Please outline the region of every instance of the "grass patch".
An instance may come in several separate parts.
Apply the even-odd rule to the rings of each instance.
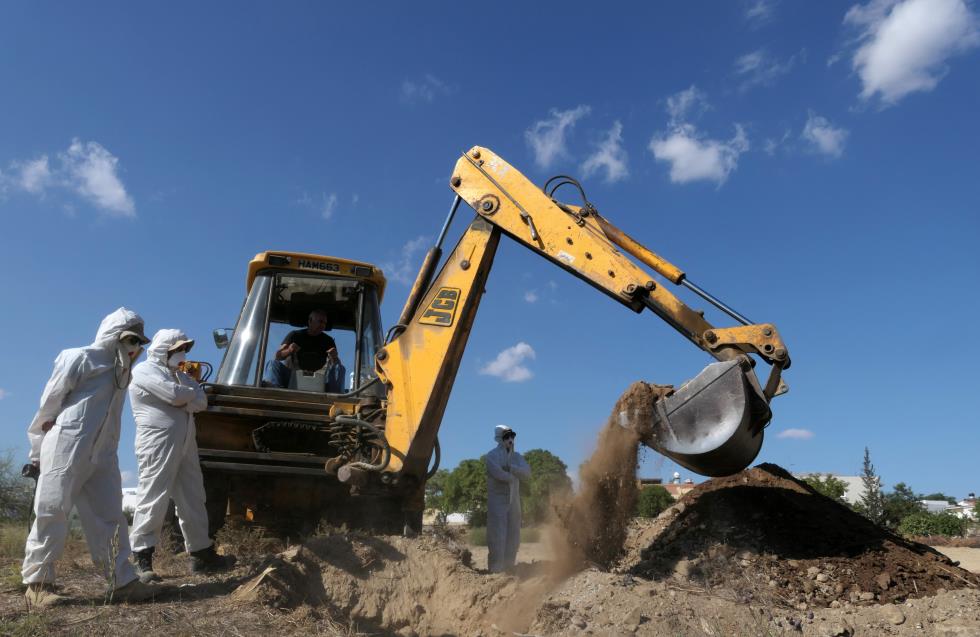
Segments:
[[[473,546],[487,546],[487,533],[485,527],[473,527],[468,531],[467,538],[467,542]],[[527,527],[520,530],[521,543],[535,543],[540,541],[541,534],[538,528]]]
[[[6,619],[0,618],[0,635],[15,637],[39,637],[49,635],[50,631],[44,614],[38,613],[30,613],[17,619]]]
[[[224,552],[236,555],[240,561],[249,562],[263,557],[271,553],[278,553],[285,549],[285,544],[281,539],[268,535],[264,528],[256,526],[239,526],[227,524],[216,535],[216,546],[221,546]]]
[[[27,535],[26,522],[11,522],[0,522],[0,560],[20,560],[23,558]]]

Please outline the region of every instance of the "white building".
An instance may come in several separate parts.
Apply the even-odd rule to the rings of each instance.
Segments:
[[[933,514],[937,514],[945,512],[953,506],[948,501],[942,500],[920,500],[919,502],[923,507],[926,512]]]
[[[123,500],[123,510],[127,510],[134,511],[138,501],[137,496],[137,488],[122,488]]]
[[[828,475],[845,484],[845,492],[843,498],[849,505],[855,505],[860,501],[864,486],[861,476],[846,476],[829,473],[806,473],[804,474],[793,474],[798,479],[802,479],[815,477],[824,480]]]

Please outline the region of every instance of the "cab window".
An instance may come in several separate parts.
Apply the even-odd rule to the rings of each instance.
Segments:
[[[255,278],[216,381],[223,384],[255,385],[302,391],[324,391],[344,393],[357,389],[374,378],[374,354],[381,345],[378,303],[374,287],[354,279],[280,273],[263,273]],[[314,312],[326,314],[327,323],[322,334],[309,334],[309,316]],[[276,353],[287,338],[296,343],[299,350],[274,363]],[[331,341],[336,348],[342,370],[324,357],[323,350]]]

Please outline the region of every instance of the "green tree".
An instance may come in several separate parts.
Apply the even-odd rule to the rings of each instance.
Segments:
[[[571,492],[572,486],[571,480],[567,474],[567,466],[561,459],[547,450],[539,449],[532,449],[523,454],[531,470],[531,477],[529,481],[522,483],[521,488],[523,522],[527,525],[538,524],[545,521],[549,514],[549,505],[553,497],[567,494]]]
[[[9,451],[0,456],[0,521],[26,521],[30,509],[34,484],[32,480],[22,477],[20,471],[20,465],[15,462],[12,455]]]
[[[933,514],[924,511],[918,513],[914,513],[903,519],[897,530],[902,534],[909,537],[940,535],[949,537],[962,536],[966,529],[966,520],[957,517],[948,513]]]
[[[892,491],[884,496],[884,525],[893,530],[897,529],[905,518],[912,514],[922,512],[924,508],[919,501],[920,499],[909,486],[901,482],[894,486]]]
[[[865,446],[862,474],[863,489],[860,500],[855,508],[863,515],[876,524],[882,524],[884,520],[884,500],[880,486],[880,480],[870,459],[869,449]]]
[[[640,517],[652,518],[657,516],[671,505],[675,500],[671,495],[663,486],[657,485],[651,485],[642,488],[639,493],[637,501],[637,516]]]
[[[973,510],[974,515],[977,520],[980,520],[980,500],[977,500]]]
[[[447,514],[450,513],[446,505],[445,487],[450,475],[449,471],[445,469],[440,469],[426,482],[425,491],[425,507],[428,509],[434,509],[437,513],[437,518],[440,523],[445,523]]]
[[[847,486],[845,482],[828,473],[823,479],[818,475],[813,475],[803,478],[803,481],[819,493],[831,499],[839,502],[843,502]]]
[[[469,513],[469,523],[474,526],[482,526],[486,525],[487,501],[486,473],[483,455],[480,459],[469,459],[461,461],[458,466],[450,472],[443,486],[445,512]]]

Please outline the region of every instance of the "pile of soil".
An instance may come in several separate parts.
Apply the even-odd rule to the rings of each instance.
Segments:
[[[311,607],[340,623],[356,625],[358,630],[370,633],[410,635],[476,634],[500,601],[512,597],[516,588],[515,579],[508,577],[489,577],[471,568],[469,551],[449,536],[423,536],[411,539],[398,536],[377,536],[356,532],[334,532],[312,538],[268,559],[256,569],[257,574],[244,583],[228,597],[227,602],[231,607],[258,604],[286,611]]]
[[[946,557],[927,546],[904,539],[873,524],[845,506],[821,495],[776,465],[763,464],[735,475],[702,483],[648,526],[633,533],[618,567],[634,576],[657,580],[668,578],[685,580],[709,589],[725,587],[741,601],[756,601],[803,609],[833,606],[882,604],[935,595],[937,591],[980,587],[980,577],[957,567]]]

